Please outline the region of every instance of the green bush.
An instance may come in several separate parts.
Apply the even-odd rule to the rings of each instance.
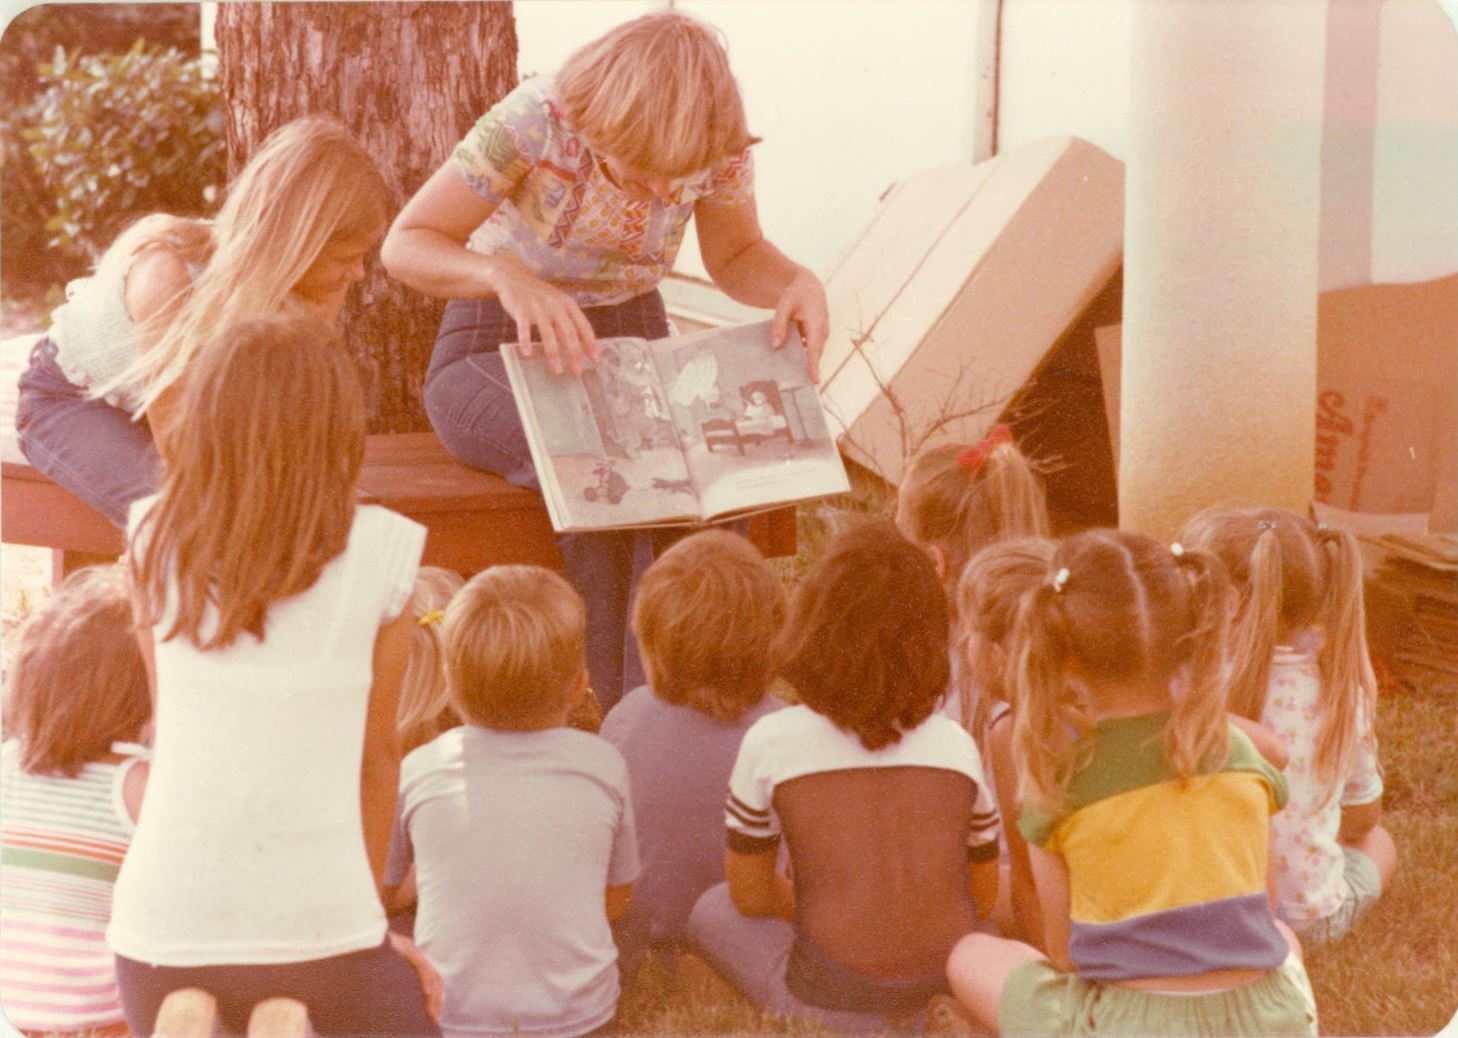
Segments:
[[[173,49],[148,48],[140,41],[123,54],[68,55],[58,47],[54,61],[38,70],[47,86],[23,110],[7,120],[7,168],[11,159],[10,132],[17,122],[33,178],[48,204],[43,221],[48,246],[67,260],[89,263],[100,254],[121,229],[137,217],[158,210],[189,215],[206,214],[224,180],[226,155],[220,92],[210,66]],[[34,228],[8,226],[12,218],[25,222],[5,204],[7,246],[12,232],[22,241]]]

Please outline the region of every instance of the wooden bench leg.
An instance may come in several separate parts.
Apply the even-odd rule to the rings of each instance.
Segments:
[[[248,1038],[309,1038],[312,1034],[305,1005],[294,999],[282,997],[265,999],[255,1006],[250,1016],[247,1032]]]
[[[65,578],[75,571],[90,565],[105,565],[117,561],[118,555],[59,549],[51,549],[52,568],[52,586],[58,586]]]
[[[155,1024],[153,1038],[212,1038],[216,1016],[216,1000],[210,993],[198,988],[187,988],[175,991],[166,996],[159,1010]]]

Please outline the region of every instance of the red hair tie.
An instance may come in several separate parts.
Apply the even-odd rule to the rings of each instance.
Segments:
[[[957,455],[957,464],[974,476],[981,470],[992,451],[1003,444],[1012,444],[1014,440],[1010,426],[999,423],[993,426],[979,442],[967,448]]]

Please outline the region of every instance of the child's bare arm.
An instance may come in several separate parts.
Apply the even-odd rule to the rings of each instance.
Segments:
[[[754,854],[745,854],[730,850],[726,851],[725,868],[731,899],[740,913],[747,916],[776,916],[790,920],[794,920],[795,898],[792,882],[776,870],[777,848]]]
[[[415,868],[412,863],[399,885],[384,885],[383,890],[383,903],[387,913],[393,914],[407,909],[417,901],[418,897]]]
[[[123,805],[130,819],[134,824],[138,821],[143,803],[145,788],[149,773],[149,761],[142,760],[128,768],[123,780],[122,793]]]
[[[1381,802],[1380,798],[1364,804],[1342,805],[1340,814],[1341,818],[1339,834],[1339,840],[1345,843],[1354,843],[1361,840],[1364,836],[1379,824],[1381,819]]]
[[[1012,723],[1009,715],[991,727],[988,738],[993,778],[1010,858],[1010,900],[1014,922],[1019,932],[1012,935],[1042,950],[1045,940],[1037,889],[1034,882],[1027,844],[1016,824],[1022,809],[1017,797],[1017,778],[1012,749]]]
[[[373,656],[373,679],[369,695],[361,770],[361,806],[365,843],[372,873],[383,902],[382,880],[398,792],[401,753],[397,724],[398,695],[408,657],[415,622],[412,608],[408,604],[398,617],[381,627],[376,639]]]
[[[1070,933],[1070,897],[1068,876],[1066,864],[1061,856],[1040,847],[1029,845],[1028,852],[1041,910],[1046,954],[1054,966],[1061,971],[1071,972],[1073,968],[1068,952]]]
[[[153,348],[176,316],[192,284],[192,277],[185,261],[174,253],[160,248],[146,251],[136,257],[128,271],[124,293],[126,308],[136,330],[139,351],[145,352]],[[177,382],[163,391],[147,409],[148,424],[159,449],[165,452],[178,412],[181,395],[181,383]]]
[[[1249,737],[1259,753],[1273,766],[1279,770],[1284,770],[1289,762],[1289,754],[1282,739],[1263,724],[1230,712],[1227,717],[1231,723]]]
[[[616,922],[625,914],[630,904],[632,891],[632,883],[615,886],[610,885],[606,887],[605,901],[606,915],[609,922]]]
[[[986,918],[990,916],[997,901],[1000,872],[998,860],[993,860],[968,862],[969,889],[980,916]]]

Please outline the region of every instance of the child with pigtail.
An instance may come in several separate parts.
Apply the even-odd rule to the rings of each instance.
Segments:
[[[1377,686],[1367,650],[1360,552],[1354,534],[1323,526],[1282,508],[1209,509],[1188,521],[1183,532],[1186,541],[1217,554],[1227,566],[1239,595],[1230,656],[1230,708],[1272,729],[1289,751],[1290,804],[1273,820],[1273,860],[1281,912],[1305,942],[1340,939],[1389,884],[1397,864],[1396,848],[1380,820],[1382,788],[1373,729]]]
[[[980,693],[968,699],[969,711],[963,722],[974,737],[988,771],[1001,818],[1014,820],[1019,816],[1018,785],[1012,746],[1013,725],[1008,677],[1008,647],[1022,594],[1044,581],[1055,543],[1045,538],[1028,537],[996,542],[979,551],[966,565],[956,586],[953,611],[960,619],[952,637],[969,685]],[[1006,848],[1007,881],[999,889],[1007,892],[1007,901],[1000,900],[993,916],[1002,933],[1041,947],[1043,941],[1042,924],[1025,840],[1011,823],[1002,830]]]
[[[401,685],[397,725],[400,735],[402,757],[462,722],[450,702],[445,673],[441,633],[441,625],[446,607],[465,582],[460,574],[442,567],[422,566],[416,576],[412,598],[412,606],[416,618],[407,665]]]
[[[1022,594],[1012,639],[1015,753],[1022,809],[1019,827],[1027,841],[1045,926],[1046,955],[1028,945],[978,933],[962,938],[947,963],[951,989],[980,1026],[1007,1034],[1316,1034],[1315,1006],[1295,938],[1274,916],[1268,889],[1269,818],[1287,799],[1284,779],[1226,717],[1224,687],[1229,585],[1215,556],[1164,545],[1135,532],[1093,531],[1061,541],[1048,561],[1043,580]]]
[[[953,612],[954,632],[958,621],[957,586],[965,565],[983,547],[1007,538],[1047,537],[1049,526],[1042,482],[1028,458],[1018,449],[1009,426],[997,424],[976,445],[944,444],[925,447],[912,458],[898,492],[895,521],[900,532],[929,555],[944,586]],[[942,711],[973,733],[982,747],[981,723],[989,706],[962,667],[961,652],[953,651],[953,678]]]

